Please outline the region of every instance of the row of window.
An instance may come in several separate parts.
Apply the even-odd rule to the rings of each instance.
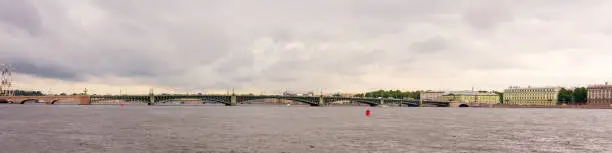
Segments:
[[[555,94],[548,94],[544,95],[538,94],[530,94],[528,95],[508,95],[504,96],[504,99],[533,99],[542,100],[553,99],[557,99],[557,95]]]
[[[533,101],[515,101],[513,102],[504,102],[504,104],[509,104],[526,105],[556,105],[556,102],[549,102]]]
[[[543,88],[539,89],[506,89],[505,92],[554,92],[558,91],[558,88]]]
[[[508,97],[556,97],[559,95],[557,94],[507,94],[503,96],[505,97],[503,98]]]
[[[556,95],[556,93],[506,93],[508,94],[504,94],[507,95]]]
[[[606,98],[612,98],[612,92],[611,92],[607,90],[600,90],[598,91],[592,91],[588,92],[588,97],[591,98],[595,99]]]

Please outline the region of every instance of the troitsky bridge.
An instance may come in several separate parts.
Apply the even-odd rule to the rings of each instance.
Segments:
[[[248,104],[249,101],[263,99],[276,99],[289,100],[308,104],[312,106],[325,106],[338,101],[348,101],[361,103],[375,106],[389,104],[394,104],[408,106],[420,106],[424,104],[434,105],[444,107],[449,107],[449,102],[428,101],[424,101],[404,99],[378,98],[341,97],[325,96],[292,96],[270,95],[186,95],[158,95],[150,94],[148,95],[86,95],[64,96],[0,96],[0,101],[4,101],[9,103],[22,104],[26,103],[28,101],[43,101],[48,104],[54,104],[58,102],[78,102],[82,105],[87,105],[112,101],[122,101],[135,102],[152,105],[179,100],[197,100],[215,102],[231,106],[242,104]]]

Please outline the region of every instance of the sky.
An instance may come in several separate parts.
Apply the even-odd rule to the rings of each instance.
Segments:
[[[143,94],[154,88],[155,92],[174,93],[225,93],[233,88],[238,93],[272,94],[287,91],[344,92],[357,93],[380,89],[423,90],[502,90],[510,86],[583,86],[591,84],[602,84],[612,78],[612,27],[612,1],[600,0],[494,0],[261,0],[255,1],[215,0],[0,0],[0,63],[14,65],[13,88],[42,91],[47,93],[82,92],[86,87],[89,93],[108,94],[128,93]]]

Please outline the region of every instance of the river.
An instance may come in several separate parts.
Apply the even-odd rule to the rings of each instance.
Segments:
[[[55,153],[94,152],[126,153],[133,152],[262,152],[269,153],[278,152],[345,152],[349,153],[364,152],[487,152],[574,152],[581,153],[612,152],[612,111],[593,109],[535,109],[503,108],[462,108],[356,107],[261,106],[179,106],[105,105],[11,105],[0,105],[0,152],[14,153],[29,152],[51,152]],[[371,109],[372,116],[367,118],[364,114],[366,109]]]

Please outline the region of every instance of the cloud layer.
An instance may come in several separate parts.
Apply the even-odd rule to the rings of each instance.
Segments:
[[[224,91],[231,88],[251,92],[278,92],[284,90],[315,90],[357,92],[378,89],[468,89],[474,86],[480,89],[501,89],[513,85],[558,85],[567,86],[600,83],[612,77],[612,71],[606,71],[612,56],[612,20],[606,16],[612,13],[612,1],[579,1],[475,0],[453,1],[429,0],[388,0],[384,1],[344,0],[331,1],[325,0],[298,1],[266,0],[256,2],[227,0],[183,1],[139,0],[128,1],[112,0],[0,0],[0,62],[16,64],[16,72],[29,77],[15,78],[26,88],[52,87],[44,82],[31,80],[55,80],[70,84],[91,85],[101,91],[111,87],[146,86],[180,90],[201,89]]]

